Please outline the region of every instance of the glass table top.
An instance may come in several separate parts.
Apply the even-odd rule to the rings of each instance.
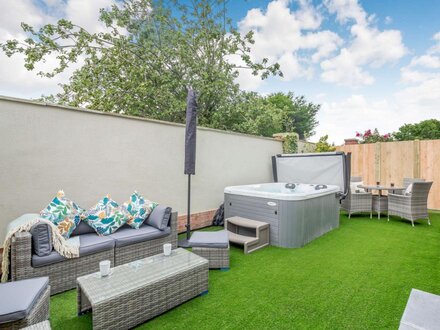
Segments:
[[[172,250],[171,256],[167,256],[160,254],[132,262],[112,268],[110,275],[103,277],[98,272],[83,276],[78,278],[77,281],[81,286],[91,303],[98,303],[139,288],[193,268],[208,263],[207,260],[195,254],[180,248]]]

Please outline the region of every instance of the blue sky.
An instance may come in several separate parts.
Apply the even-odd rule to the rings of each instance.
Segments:
[[[229,0],[227,7],[235,26],[243,33],[254,29],[256,42],[250,55],[257,61],[267,56],[270,61],[280,63],[285,78],[273,78],[263,81],[242,72],[238,80],[242,88],[266,94],[279,91],[292,91],[322,105],[318,118],[320,124],[311,140],[315,141],[324,134],[329,134],[330,141],[340,144],[344,138],[354,137],[355,132],[377,127],[382,134],[394,131],[403,124],[430,118],[440,119],[440,0],[373,0],[367,1],[345,0]],[[105,28],[97,22],[99,8],[108,7],[115,0],[0,0],[0,42],[12,38],[24,38],[19,25],[23,21],[35,26],[55,21],[61,17],[69,19],[93,32]],[[0,53],[0,94],[26,98],[33,98],[59,91],[58,83],[66,82],[73,69],[53,79],[41,78],[23,68],[22,57],[8,58]],[[54,61],[49,59],[45,65],[52,66]]]

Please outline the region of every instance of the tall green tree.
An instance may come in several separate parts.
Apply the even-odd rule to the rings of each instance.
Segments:
[[[239,132],[256,135],[271,137],[275,134],[283,131],[282,119],[282,115],[281,111],[270,103],[267,98],[254,92],[239,92],[233,100],[216,111],[213,118],[213,127],[225,130],[229,130]]]
[[[84,65],[73,73],[68,84],[62,85],[62,93],[45,98],[49,101],[74,106],[84,106],[102,111],[122,113],[183,123],[185,116],[185,103],[187,87],[192,86],[198,93],[199,107],[199,124],[206,126],[222,125],[217,112],[231,104],[239,93],[239,86],[233,82],[239,69],[243,68],[264,79],[271,75],[282,75],[278,64],[268,65],[267,58],[258,63],[251,60],[249,45],[253,44],[252,31],[243,36],[233,28],[227,14],[224,0],[163,1],[159,0],[126,0],[108,10],[102,8],[99,19],[106,27],[105,32],[93,33],[63,18],[55,24],[48,24],[37,30],[23,22],[22,27],[29,36],[25,41],[9,40],[1,47],[8,56],[23,54],[25,58],[25,67],[29,70],[34,70],[37,63],[43,61],[49,56],[57,55],[58,65],[53,71],[42,71],[39,75],[50,77],[60,73],[77,61],[84,61]],[[226,59],[239,56],[243,65],[236,65]]]
[[[420,139],[418,140],[429,139],[440,139],[440,121],[435,119],[428,119],[430,120],[425,120],[418,123],[412,124],[406,124],[400,127],[398,131],[392,134],[394,138],[399,141],[411,140]]]
[[[282,132],[296,132],[299,136],[300,139],[305,139],[311,136],[315,133],[314,130],[318,124],[316,116],[320,108],[320,104],[315,104],[306,100],[304,96],[295,96],[290,92],[286,94],[282,93],[275,93],[268,96],[268,101],[282,113]]]

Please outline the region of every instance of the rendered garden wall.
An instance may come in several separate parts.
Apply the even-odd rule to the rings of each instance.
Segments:
[[[187,186],[187,177],[183,174],[185,129],[184,125],[51,105],[24,100],[0,97],[0,241],[3,242],[7,223],[23,213],[39,212],[55,195],[59,189],[63,189],[67,196],[87,210],[107,194],[120,203],[124,202],[134,190],[157,202],[170,205],[182,215],[186,214]],[[272,181],[271,156],[282,152],[282,143],[276,140],[203,128],[198,128],[196,175],[192,178],[192,213],[198,213],[193,220],[203,222],[210,221],[212,210],[216,209],[223,200],[224,186]]]

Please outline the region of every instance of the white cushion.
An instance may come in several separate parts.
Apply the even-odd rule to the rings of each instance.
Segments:
[[[365,189],[357,187],[360,185],[363,185],[363,181],[359,181],[357,182],[350,182],[350,185],[351,193],[356,193],[365,192]]]
[[[412,193],[413,184],[409,184],[404,193],[406,195],[411,195]]]

